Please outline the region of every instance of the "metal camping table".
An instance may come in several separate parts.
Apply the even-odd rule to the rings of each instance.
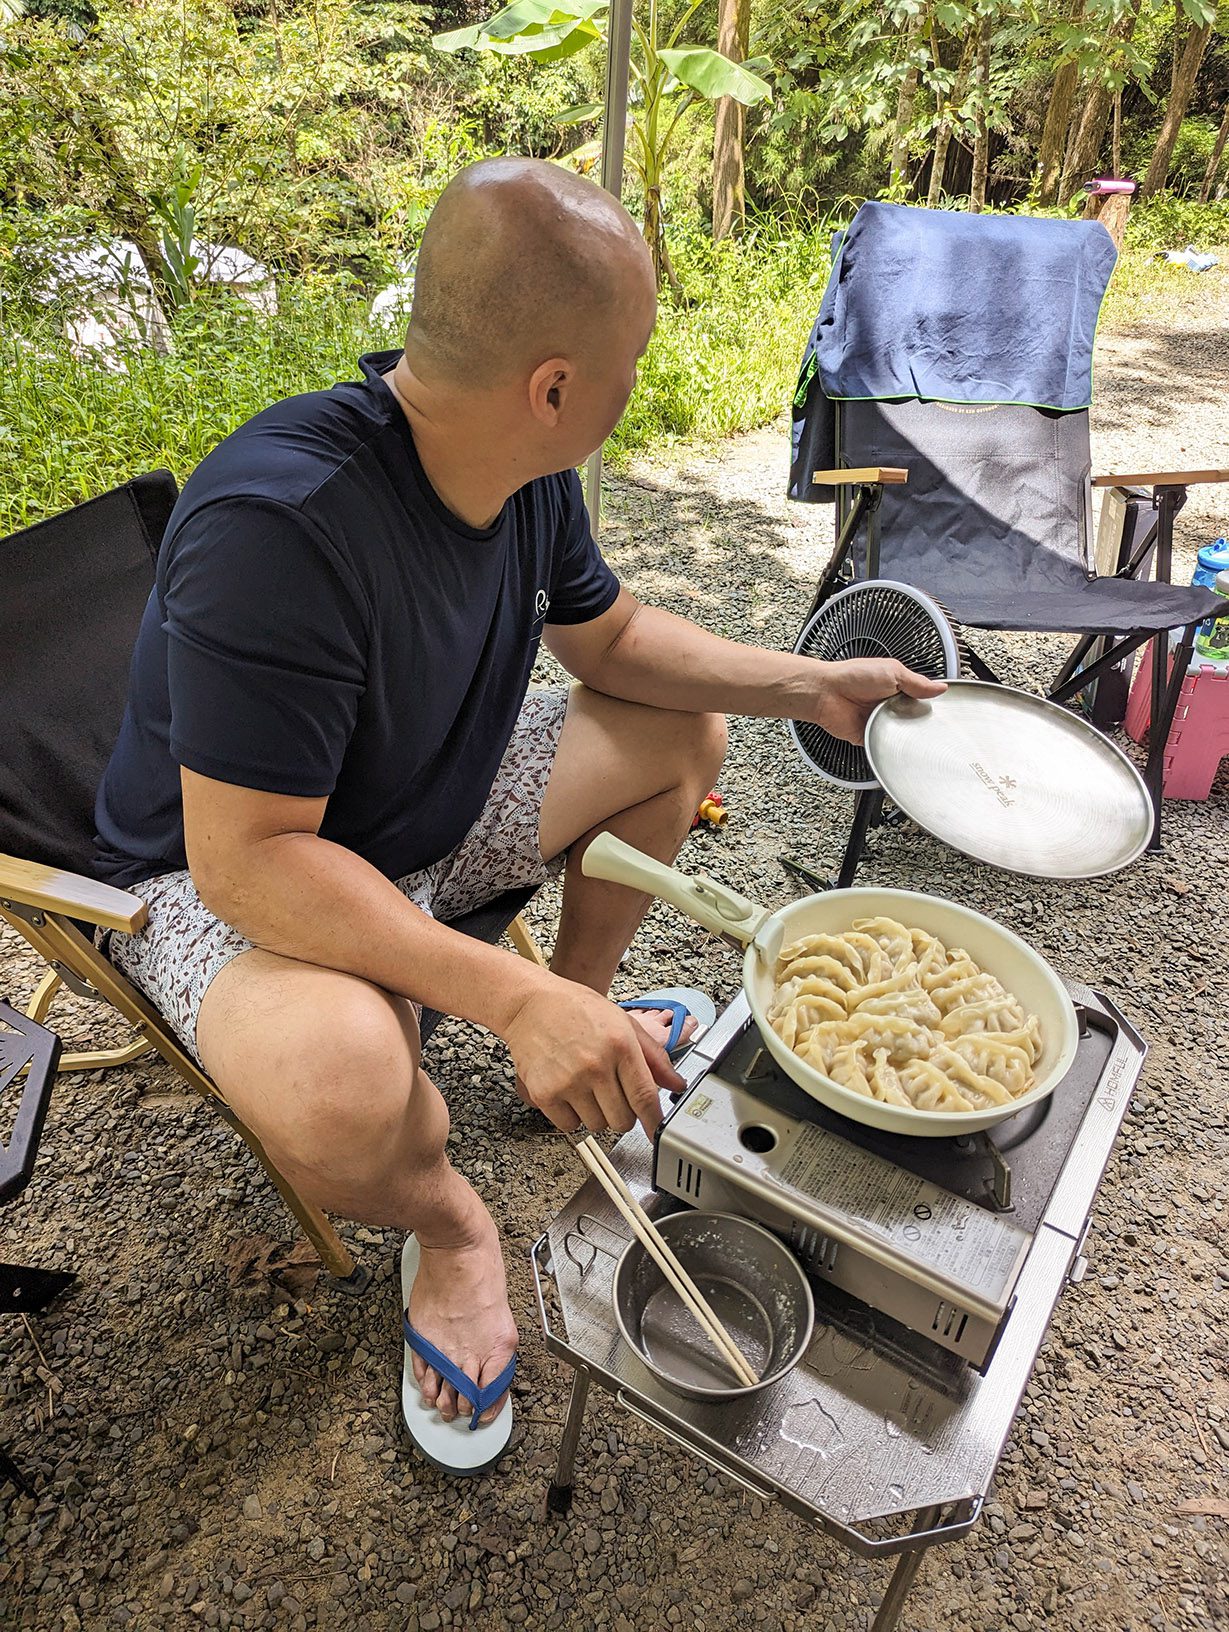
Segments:
[[[560,1515],[571,1507],[575,1458],[591,1382],[610,1391],[621,1406],[767,1503],[773,1500],[865,1557],[898,1557],[872,1632],[891,1632],[927,1548],[965,1535],[977,1522],[1060,1293],[1085,1270],[1080,1251],[1092,1202],[1146,1052],[1141,1039],[1100,994],[1086,995],[1114,1017],[1119,1029],[1051,1205],[1058,1225],[1039,1230],[1025,1263],[1001,1340],[983,1373],[832,1286],[816,1282],[816,1330],[804,1362],[771,1388],[744,1402],[709,1404],[687,1401],[664,1388],[623,1341],[613,1321],[611,1286],[615,1261],[628,1237],[621,1217],[594,1179],[579,1189],[531,1249],[535,1284],[547,1348],[576,1370],[548,1507]],[[638,1128],[618,1141],[610,1156],[650,1215],[679,1205],[651,1190],[651,1145]],[[722,1019],[682,1068],[689,1085],[701,1078],[726,1042]]]

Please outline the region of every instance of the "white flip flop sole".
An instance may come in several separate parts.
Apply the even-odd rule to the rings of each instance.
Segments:
[[[419,1452],[440,1471],[460,1477],[473,1476],[489,1469],[505,1451],[512,1435],[513,1417],[511,1394],[495,1420],[470,1429],[470,1408],[465,1399],[460,1399],[461,1413],[451,1422],[445,1422],[434,1406],[425,1405],[413,1371],[413,1350],[403,1341],[402,1411],[407,1430]],[[406,1237],[401,1260],[402,1309],[408,1310],[421,1250],[413,1234]]]

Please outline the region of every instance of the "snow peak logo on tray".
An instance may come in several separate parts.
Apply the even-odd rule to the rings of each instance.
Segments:
[[[995,777],[979,762],[973,761],[971,767],[978,778],[996,798],[1003,808],[1012,808],[1016,802],[1010,795],[1017,785],[1016,780],[1006,774]]]

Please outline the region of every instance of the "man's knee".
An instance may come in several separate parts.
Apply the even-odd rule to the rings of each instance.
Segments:
[[[295,1172],[355,1176],[368,1171],[374,1176],[404,1157],[412,1102],[419,1079],[417,1027],[412,1008],[403,1000],[358,980],[341,977],[330,990],[326,1001],[296,999],[266,1015],[261,1037],[233,1038],[225,1073],[219,1073],[219,1087],[241,1117],[253,1125],[272,1155]],[[438,1141],[447,1138],[447,1113],[443,1113],[443,1131],[433,1127],[425,1131]]]
[[[715,779],[725,759],[728,746],[728,728],[725,715],[717,713],[705,713],[694,716],[695,723],[694,738],[695,764],[705,773],[701,779],[706,782]]]

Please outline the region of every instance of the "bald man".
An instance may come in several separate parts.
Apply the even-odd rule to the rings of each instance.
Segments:
[[[448,1109],[419,1060],[419,1004],[486,1026],[508,1045],[524,1095],[559,1129],[657,1127],[660,1088],[677,1085],[657,1013],[633,1019],[604,995],[646,907],[645,897],[583,876],[579,858],[602,830],[671,861],[724,757],[726,712],[813,720],[854,741],[876,701],[901,689],[924,697],[938,688],[886,660],[830,665],[730,643],[638,600],[620,585],[591,538],[575,467],[606,439],[624,409],[655,322],[655,286],[648,250],[625,210],[597,186],[544,162],[494,159],[463,170],[442,194],[423,235],[405,351],[363,357],[361,381],[282,402],[238,428],[192,474],[171,519],[133,661],[129,705],[97,802],[100,874],[149,901],[148,927],[110,940],[110,956],[150,995],[284,1174],[316,1205],[361,1221],[407,1230],[405,1411],[418,1444],[443,1467],[473,1472],[498,1458],[511,1430],[507,1386],[517,1341],[496,1224],[447,1155]],[[565,865],[562,915],[549,972],[439,922]],[[540,641],[579,683],[569,690],[526,692]]]

